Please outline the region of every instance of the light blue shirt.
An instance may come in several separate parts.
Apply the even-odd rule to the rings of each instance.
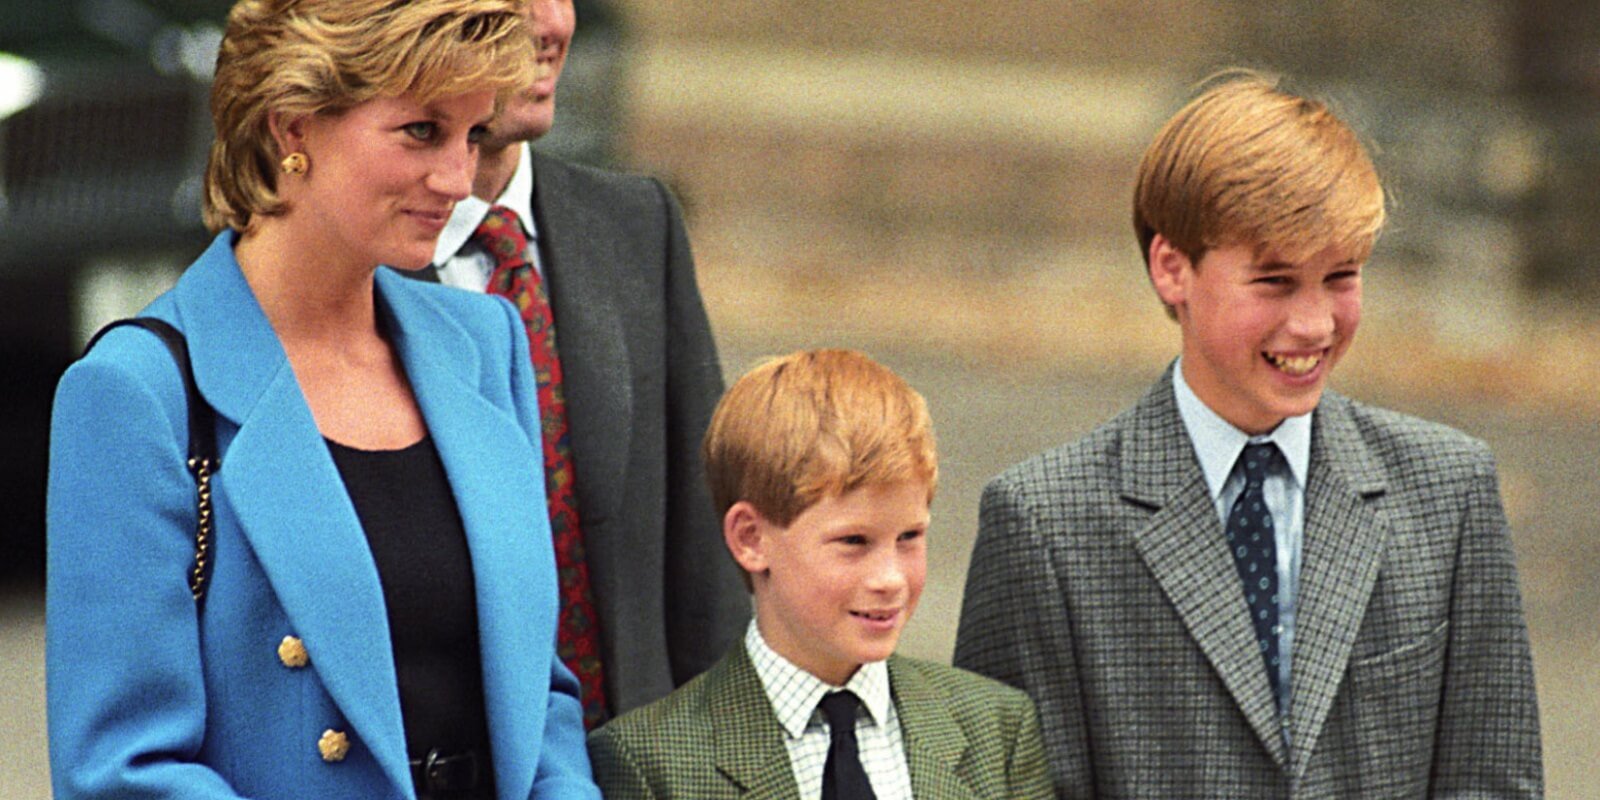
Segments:
[[[1269,433],[1252,437],[1221,418],[1196,395],[1183,378],[1181,358],[1174,370],[1173,385],[1180,416],[1191,441],[1222,525],[1226,526],[1226,518],[1235,500],[1243,493],[1245,480],[1242,468],[1235,467],[1246,444],[1276,443],[1288,467],[1287,474],[1280,465],[1268,471],[1262,493],[1273,518],[1279,589],[1279,705],[1282,719],[1289,719],[1295,617],[1304,528],[1304,497],[1310,450],[1312,414],[1287,418]],[[1284,725],[1284,737],[1288,740],[1288,727]]]
[[[433,261],[441,283],[476,292],[484,292],[495,265],[493,257],[469,238],[491,209],[491,204],[475,196],[470,196],[456,203],[448,221],[437,242]],[[504,206],[516,213],[528,238],[528,257],[535,270],[543,271],[538,257],[537,234],[532,208],[532,194],[534,179],[531,163],[532,154],[529,145],[524,141],[516,169],[506,187],[494,204]]]

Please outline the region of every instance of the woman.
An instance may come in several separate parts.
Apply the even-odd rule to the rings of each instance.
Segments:
[[[244,0],[231,10],[211,99],[217,134],[206,176],[206,222],[220,234],[177,284],[145,311],[185,333],[200,396],[215,410],[221,466],[213,481],[214,531],[205,601],[192,600],[187,576],[196,556],[194,485],[183,464],[188,428],[181,375],[159,338],[130,326],[112,330],[62,378],[54,407],[50,470],[47,659],[52,774],[56,797],[597,798],[585,752],[576,683],[554,657],[556,592],[539,454],[535,392],[522,325],[509,303],[404,279],[379,264],[413,269],[426,264],[454,202],[468,196],[480,137],[498,97],[535,72],[518,0]]]

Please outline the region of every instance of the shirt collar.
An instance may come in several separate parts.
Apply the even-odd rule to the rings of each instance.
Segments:
[[[537,235],[532,208],[532,193],[534,182],[531,147],[526,141],[519,145],[518,164],[507,186],[493,204],[475,196],[470,196],[456,203],[449,219],[436,244],[433,263],[437,265],[444,264],[466,245],[472,234],[494,204],[506,206],[517,214],[530,241],[536,241]]]
[[[1246,444],[1275,443],[1284,456],[1294,480],[1301,489],[1305,488],[1311,439],[1312,413],[1288,418],[1269,433],[1251,437],[1220,417],[1195,394],[1184,379],[1180,357],[1173,371],[1174,392],[1180,416],[1192,442],[1212,498],[1220,496],[1225,483]]]
[[[840,689],[849,690],[859,698],[872,720],[881,725],[886,718],[892,701],[886,661],[870,662],[862,665],[842,688],[831,685],[794,664],[770,648],[761,635],[753,618],[747,628],[744,645],[781,725],[792,740],[803,735],[814,716],[818,715],[818,706],[824,695]]]

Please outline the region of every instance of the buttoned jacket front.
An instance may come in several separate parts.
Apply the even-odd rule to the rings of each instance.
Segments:
[[[155,337],[130,327],[111,332],[62,378],[53,415],[48,515],[47,677],[52,770],[56,797],[321,797],[404,798],[413,797],[389,632],[379,579],[356,515],[283,350],[232,256],[233,234],[224,233],[144,315],[165,319],[186,333],[199,392],[215,410],[222,463],[214,481],[215,538],[208,596],[198,613],[186,582],[194,556],[195,488],[183,465],[187,426],[184,395],[173,360]],[[575,682],[553,656],[557,596],[537,442],[537,409],[523,326],[505,301],[406,280],[380,267],[375,301],[444,466],[467,536],[474,571],[487,714],[499,798],[596,797],[584,749]],[[317,744],[326,730],[345,735],[350,747],[342,759],[329,761]],[[277,652],[285,636],[299,637],[309,658],[303,667]]]

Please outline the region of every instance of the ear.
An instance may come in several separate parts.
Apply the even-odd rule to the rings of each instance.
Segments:
[[[726,545],[735,561],[753,577],[765,574],[770,566],[766,551],[767,539],[776,526],[764,518],[749,501],[739,501],[729,508],[723,519],[723,533]]]
[[[1152,239],[1148,256],[1148,266],[1151,283],[1162,302],[1173,309],[1180,309],[1186,301],[1190,278],[1194,267],[1192,260],[1158,232]]]
[[[269,111],[267,117],[269,130],[278,148],[278,159],[291,153],[302,152],[305,144],[305,132],[307,117],[303,116],[290,117],[278,111]]]

